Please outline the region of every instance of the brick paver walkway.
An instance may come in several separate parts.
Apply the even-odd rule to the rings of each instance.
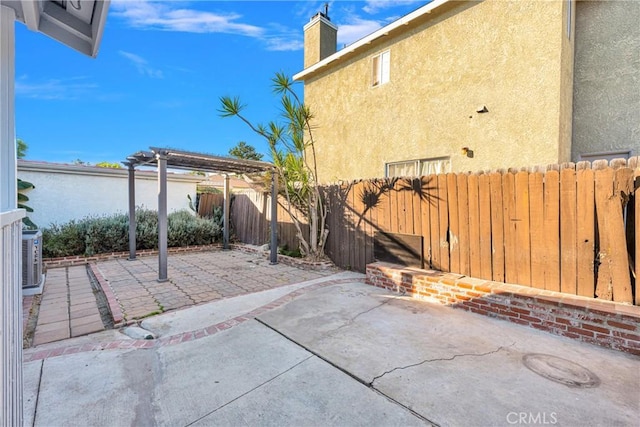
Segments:
[[[99,311],[87,271],[85,266],[51,269],[47,271],[38,317],[33,340],[33,345],[37,345],[83,335],[103,330],[104,326]]]
[[[122,259],[100,262],[92,266],[99,274],[103,288],[108,287],[105,293],[113,293],[114,301],[110,300],[110,305],[116,300],[125,322],[170,310],[228,297],[265,290],[327,276],[336,272],[332,270],[308,270],[284,264],[270,265],[268,260],[257,254],[231,250],[211,250],[213,251],[184,254],[173,254],[168,257],[168,282],[157,282],[158,272],[158,260],[157,256],[139,258],[133,261]]]

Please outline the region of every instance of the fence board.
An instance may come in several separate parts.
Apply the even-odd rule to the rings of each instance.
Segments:
[[[399,231],[398,211],[400,187],[401,183],[401,179],[397,179],[394,183],[393,187],[389,194],[390,208],[390,231],[393,233],[398,233]]]
[[[455,174],[450,173],[446,175],[447,185],[447,189],[449,228],[448,238],[449,244],[449,264],[450,266],[449,271],[459,273],[460,271],[460,235],[459,216],[458,201],[457,180]]]
[[[440,202],[438,176],[433,175],[431,180],[433,188],[432,191],[433,197],[430,204],[430,232],[431,264],[433,269],[442,270],[442,261],[440,253],[440,241],[439,208]]]
[[[412,185],[411,197],[412,207],[411,211],[412,213],[412,233],[416,235],[422,235],[421,203],[420,201],[421,195],[421,182],[420,178],[416,178],[411,181]]]
[[[545,268],[544,272],[545,282],[545,290],[560,291],[560,285],[559,220],[560,209],[559,206],[559,172],[555,170],[548,170],[544,176],[544,216]]]
[[[366,196],[364,200],[367,210],[367,214],[366,218],[368,226],[367,229],[366,256],[366,264],[373,262],[374,260],[373,249],[374,245],[373,241],[375,233],[377,227],[376,212],[376,208],[373,203],[374,199],[373,199],[371,194],[372,186],[369,182],[365,186]]]
[[[433,201],[432,189],[431,188],[432,176],[425,176],[420,178],[419,182],[420,188],[420,204],[421,234],[423,238],[423,249],[425,268],[432,268],[431,259],[431,227],[430,216],[431,204]]]
[[[480,236],[481,278],[488,280],[492,280],[493,275],[492,268],[492,258],[493,260],[491,225],[491,217],[492,213],[490,179],[489,175],[480,175],[478,179],[478,183],[480,226]]]
[[[500,173],[491,173],[489,177],[490,181],[491,201],[491,223],[492,245],[492,280],[503,282],[505,279],[505,259],[504,236],[505,232],[504,227],[504,217],[502,187],[502,177]]]
[[[531,285],[537,288],[544,289],[545,285],[544,272],[546,267],[545,262],[544,223],[544,201],[543,174],[540,172],[534,172],[529,177],[530,218],[531,256]]]
[[[349,190],[347,202],[348,221],[347,225],[349,236],[349,260],[348,269],[354,269],[357,267],[359,251],[356,226],[358,219],[356,211],[355,201],[357,198],[355,188],[356,183],[351,183]]]
[[[468,183],[468,178],[466,174],[462,173],[457,175],[458,205],[459,227],[459,245],[460,267],[458,273],[466,276],[470,275],[470,241],[469,218],[469,206]]]
[[[515,227],[516,229],[516,258],[517,283],[523,285],[529,286],[531,283],[531,259],[530,236],[530,223],[529,178],[529,172],[518,172],[515,177],[516,215]]]
[[[577,184],[576,188],[577,200],[577,206],[576,210],[577,214],[577,253],[576,257],[577,267],[577,294],[579,295],[593,298],[595,294],[595,273],[594,269],[595,251],[595,230],[594,171],[590,169],[579,169],[576,174]]]
[[[364,270],[366,266],[366,234],[368,226],[366,218],[365,205],[363,200],[365,183],[361,181],[354,185],[353,189],[354,199],[354,206],[356,217],[356,222],[354,227],[356,242],[356,261],[354,264],[354,269],[358,271]]]
[[[576,259],[577,255],[576,226],[576,174],[574,169],[565,168],[560,171],[560,248],[561,253],[560,276],[560,288],[561,292],[572,294],[576,294],[577,288],[576,280],[577,274],[577,270]]]
[[[470,174],[467,180],[468,208],[469,249],[469,275],[473,277],[482,277],[482,266],[481,251],[480,247],[481,243],[480,231],[481,227],[479,184],[479,176],[474,174]]]
[[[621,302],[632,302],[628,258],[615,255],[627,252],[624,222],[621,206],[622,202],[620,190],[631,185],[623,181],[628,180],[630,170],[626,168],[615,171],[610,168],[595,170],[595,188],[596,210],[599,234],[599,252],[598,257],[600,262],[597,279],[596,294],[599,298]]]
[[[503,207],[504,213],[504,227],[505,233],[504,237],[505,257],[505,281],[509,283],[518,283],[518,271],[519,267],[518,262],[517,231],[516,227],[517,223],[516,201],[515,178],[514,174],[510,173],[505,173],[502,177]]]
[[[437,175],[438,189],[438,223],[439,227],[438,234],[438,241],[440,253],[440,265],[438,269],[446,272],[450,271],[449,242],[449,225],[448,204],[447,181],[447,175]]]

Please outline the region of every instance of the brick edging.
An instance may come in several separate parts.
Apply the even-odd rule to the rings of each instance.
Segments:
[[[114,322],[114,326],[118,327],[123,324],[124,318],[120,304],[108,281],[104,277],[95,263],[90,263],[88,266],[91,273],[98,283],[102,290],[107,300],[110,311]]]
[[[91,256],[81,256],[83,255],[52,258],[44,258],[43,263],[45,267],[54,268],[89,264],[93,262],[127,258],[129,257],[129,250],[122,252],[115,252],[98,254]],[[169,254],[183,253],[202,252],[209,251],[222,248],[221,244],[216,243],[211,245],[202,245],[178,247],[170,247],[167,249]],[[157,249],[144,249],[136,251],[136,256],[150,256],[159,254]]]
[[[398,292],[405,292],[419,299],[424,299],[541,330],[585,342],[633,354],[640,355],[640,307],[522,286],[476,279],[456,274],[436,271],[407,268],[393,264],[380,262],[367,265],[366,283],[375,286]]]
[[[113,349],[145,349],[162,347],[200,339],[234,327],[254,318],[268,311],[279,307],[300,296],[318,289],[333,285],[357,282],[364,282],[364,278],[344,278],[328,280],[306,286],[295,290],[266,304],[239,316],[205,327],[196,330],[159,338],[155,340],[145,340],[125,339],[107,342],[78,344],[51,348],[44,350],[40,350],[36,347],[23,350],[23,363],[59,356],[83,352],[98,351]]]
[[[43,265],[47,268],[67,267],[71,266],[84,265],[101,261],[129,258],[129,251],[124,252],[115,252],[85,256],[82,255],[52,258],[43,258]],[[304,259],[291,257],[282,254],[278,254],[278,261],[291,266],[300,267],[312,270],[327,270],[336,266],[330,261],[308,261]],[[222,249],[222,244],[218,243],[210,245],[189,246],[181,247],[172,247],[168,248],[168,254],[186,253],[203,252]],[[265,253],[255,246],[244,244],[230,244],[230,248],[242,251],[243,252],[261,254],[267,259],[269,255],[268,251]],[[136,256],[142,257],[147,256],[158,255],[158,249],[136,250]]]

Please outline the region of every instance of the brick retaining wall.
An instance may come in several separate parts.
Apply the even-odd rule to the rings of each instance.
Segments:
[[[480,314],[500,319],[589,343],[630,353],[640,356],[640,307],[521,286],[476,279],[452,273],[443,273],[438,271],[407,268],[393,264],[380,262],[366,265],[366,283],[397,292],[406,293],[416,298],[436,302]]]

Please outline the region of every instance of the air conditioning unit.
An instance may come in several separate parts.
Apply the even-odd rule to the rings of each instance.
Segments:
[[[34,231],[28,230],[23,230],[22,237],[22,283],[23,295],[31,295],[41,293],[44,280],[42,261],[42,233],[39,229]]]

